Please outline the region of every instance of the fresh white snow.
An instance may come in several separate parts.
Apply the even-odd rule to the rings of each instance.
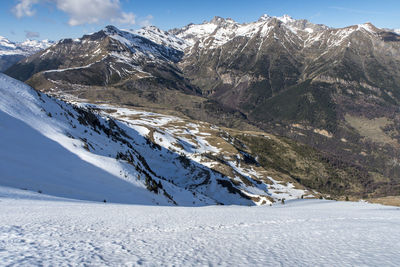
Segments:
[[[8,188],[0,186],[0,263],[4,266],[179,266],[397,266],[400,261],[400,208],[363,203],[341,202],[317,200],[301,200],[288,202],[284,205],[278,204],[272,206],[254,207],[232,206],[211,206],[198,208],[127,205],[73,201]]]

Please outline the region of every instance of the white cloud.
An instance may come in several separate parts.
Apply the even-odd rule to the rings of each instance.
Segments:
[[[20,18],[26,16],[32,16],[35,14],[35,10],[33,10],[33,5],[37,3],[38,3],[39,0],[20,0],[18,4],[12,8],[12,11],[17,18]]]
[[[151,26],[152,25],[152,21],[153,17],[152,15],[149,15],[139,21],[139,25],[143,27]]]
[[[135,15],[132,13],[128,13],[122,12],[119,17],[111,19],[111,21],[120,24],[126,24],[124,25],[133,24],[131,25],[135,24]]]
[[[68,24],[72,26],[87,24],[98,23],[102,21],[110,21],[114,23],[128,25],[135,24],[135,14],[123,12],[119,0],[18,0],[19,3],[13,8],[13,12],[17,17],[30,16],[34,15],[33,5],[43,1],[55,5],[57,9],[61,10],[69,16]]]

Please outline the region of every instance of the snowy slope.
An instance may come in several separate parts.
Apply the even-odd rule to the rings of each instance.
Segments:
[[[167,36],[167,33],[163,33],[154,27],[140,30],[138,31],[133,31],[121,30],[113,26],[108,26],[103,29],[104,33],[129,48],[133,54],[129,56],[138,59],[142,58],[147,61],[152,60],[178,61],[182,53],[180,49],[184,49],[185,44],[176,37]]]
[[[198,208],[145,206],[74,202],[0,187],[0,214],[5,215],[0,217],[0,262],[6,266],[87,266],[269,266],[398,266],[400,259],[400,208],[358,203],[313,200],[289,202],[285,205],[276,205],[270,207],[213,206]]]
[[[125,107],[102,104],[89,104],[80,99],[68,95],[55,93],[56,96],[74,104],[94,110],[105,116],[109,116],[124,122],[132,129],[136,131],[144,138],[146,143],[150,140],[155,147],[156,151],[149,150],[147,145],[136,142],[135,149],[143,155],[150,167],[167,180],[172,180],[174,184],[183,188],[187,188],[196,194],[203,194],[222,203],[229,203],[244,204],[249,202],[241,200],[234,199],[236,194],[249,199],[257,205],[268,204],[277,201],[300,198],[301,196],[312,197],[314,193],[305,189],[294,181],[282,181],[276,180],[269,176],[268,171],[259,165],[246,161],[243,151],[238,150],[235,144],[238,142],[228,131],[204,122],[193,121],[173,116],[169,116]],[[252,132],[253,135],[260,135],[264,138],[270,138],[263,133]],[[225,195],[223,187],[227,188],[233,195]]]
[[[81,103],[76,106],[72,106],[62,101],[53,99],[36,91],[24,84],[1,73],[0,80],[0,92],[2,96],[0,100],[1,122],[0,143],[2,148],[0,165],[3,175],[0,179],[0,185],[22,188],[68,198],[124,203],[193,205],[228,204],[254,205],[269,204],[275,201],[292,199],[311,194],[306,190],[298,188],[290,182],[279,182],[265,174],[265,170],[260,167],[246,164],[242,154],[236,151],[224,151],[209,142],[233,142],[227,133],[222,134],[227,140],[214,137],[223,133],[219,128],[202,123],[187,123],[179,118],[117,107],[107,106],[97,106]],[[101,115],[97,115],[87,110],[98,111]]]
[[[0,92],[2,96],[0,100],[0,122],[1,134],[0,168],[2,172],[0,179],[0,184],[70,198],[127,203],[156,204],[174,204],[173,200],[166,197],[164,193],[172,194],[177,202],[182,205],[201,204],[199,200],[188,191],[180,189],[166,181],[161,182],[165,189],[155,188],[157,194],[149,191],[146,184],[159,183],[159,179],[146,172],[145,160],[137,158],[137,152],[132,150],[123,137],[124,132],[110,120],[90,116],[90,114],[48,97],[35,91],[22,83],[0,73]],[[135,168],[126,162],[116,160],[116,156],[122,150],[130,155],[132,164],[135,163]],[[204,196],[202,204],[215,203]],[[95,126],[89,128],[89,122]]]
[[[185,49],[188,45],[185,40],[181,39],[174,35],[160,29],[154,26],[148,26],[135,31],[129,31],[135,34],[136,34],[148,39],[157,44],[172,48],[177,50],[184,51]]]

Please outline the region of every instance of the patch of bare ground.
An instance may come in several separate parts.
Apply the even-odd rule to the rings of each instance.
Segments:
[[[388,133],[383,130],[388,126],[394,123],[387,118],[383,117],[379,118],[369,119],[364,117],[360,117],[349,115],[351,114],[346,114],[345,117],[346,122],[352,127],[357,130],[358,133],[365,138],[377,143],[389,144],[399,146],[398,142]]]
[[[371,203],[375,203],[384,205],[393,206],[399,206],[400,208],[400,196],[386,196],[388,197],[384,197],[368,199],[367,201]]]

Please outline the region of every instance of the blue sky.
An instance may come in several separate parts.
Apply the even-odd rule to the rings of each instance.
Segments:
[[[314,23],[319,23],[334,27],[340,27],[367,22],[371,22],[378,27],[400,29],[400,0],[394,0],[301,0],[247,0],[204,0],[200,1],[166,0],[145,1],[127,0],[0,0],[0,35],[15,41],[21,41],[27,38],[56,40],[69,37],[74,38],[100,29],[106,25],[112,24],[122,28],[139,28],[144,25],[154,25],[165,30],[186,25],[190,23],[200,23],[215,16],[229,17],[239,22],[249,22],[257,20],[262,14],[277,16],[287,14],[297,19],[307,19]]]

